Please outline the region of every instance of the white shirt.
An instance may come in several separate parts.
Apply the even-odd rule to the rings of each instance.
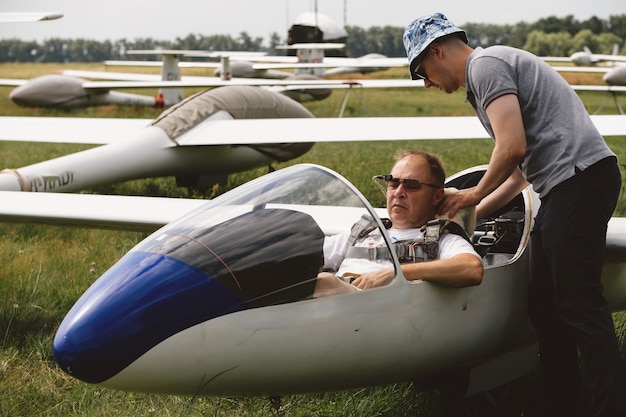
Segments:
[[[350,233],[343,233],[326,238],[324,244],[324,269],[336,271],[336,275],[341,277],[347,272],[360,274],[388,268],[393,266],[392,261],[385,259],[370,260],[363,258],[345,258]],[[445,233],[440,236],[438,248],[438,259],[448,259],[463,253],[473,254],[480,258],[470,243],[461,236],[451,233]],[[398,229],[390,228],[388,232],[393,242],[405,240],[422,238],[423,234],[420,228],[404,229]],[[385,242],[379,230],[375,230],[367,236],[357,241],[354,246],[359,247],[386,247]]]

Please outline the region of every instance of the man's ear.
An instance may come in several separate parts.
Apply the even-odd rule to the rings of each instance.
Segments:
[[[443,50],[441,44],[434,42],[429,45],[430,53],[432,55],[436,58],[439,59],[441,58]]]
[[[445,195],[445,190],[442,188],[436,190],[435,195],[433,199],[433,203],[435,207],[438,207]]]

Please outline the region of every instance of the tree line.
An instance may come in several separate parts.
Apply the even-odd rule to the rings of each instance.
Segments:
[[[241,32],[239,36],[190,34],[183,38],[178,37],[172,41],[147,38],[97,41],[86,39],[72,39],[50,38],[41,42],[16,39],[0,39],[0,62],[40,62],[44,63],[87,62],[128,59],[125,51],[141,49],[174,49],[216,51],[222,50],[235,51],[263,51],[273,55],[285,54],[275,47],[287,41],[276,32],[270,34],[267,45],[262,37],[252,37],[246,32]],[[626,56],[626,13],[603,19],[594,16],[584,21],[578,21],[571,15],[560,18],[555,16],[544,18],[532,23],[520,22],[513,25],[505,25],[478,23],[468,23],[462,27],[467,32],[469,43],[472,47],[485,47],[498,44],[521,48],[541,56],[568,56],[586,46],[594,53],[611,53],[615,44],[619,46],[619,53]],[[369,53],[378,53],[391,57],[401,57],[406,55],[401,39],[404,28],[391,26],[363,28],[356,26],[347,26],[346,56],[357,57]],[[136,56],[129,59],[138,60],[154,60],[149,56]]]

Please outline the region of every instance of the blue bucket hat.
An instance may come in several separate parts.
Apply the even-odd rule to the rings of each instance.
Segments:
[[[417,58],[423,53],[432,42],[444,36],[454,34],[458,34],[459,38],[468,44],[468,40],[465,31],[457,27],[451,22],[441,13],[436,13],[428,16],[417,18],[408,25],[403,35],[403,40],[409,63],[410,74],[412,79],[419,79],[415,74],[414,70],[419,61]]]

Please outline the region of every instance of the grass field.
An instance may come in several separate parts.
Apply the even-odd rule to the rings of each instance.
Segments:
[[[293,416],[432,416],[442,407],[436,392],[418,393],[407,383],[341,392],[284,397],[279,413],[273,409],[266,398],[193,398],[118,392],[82,383],[67,376],[57,367],[52,355],[51,346],[56,328],[72,305],[97,277],[145,236],[141,233],[28,225],[0,224],[0,341],[0,416],[258,416],[274,415]],[[340,143],[316,144],[310,152],[295,160],[274,165],[278,168],[302,162],[316,163],[335,169],[359,187],[374,205],[383,205],[383,198],[370,181],[372,175],[388,172],[397,149],[418,149],[441,155],[448,175],[474,165],[487,163],[492,149],[491,140],[468,141],[439,141]],[[438,91],[389,89],[351,92],[346,113],[348,117],[371,116],[409,116],[470,115],[474,113],[461,92],[446,96]],[[156,117],[161,111],[153,109],[109,106],[72,111],[18,108],[7,98],[11,88],[0,87],[0,115],[98,117]],[[19,143],[0,143],[0,168],[16,168],[85,148],[73,145]],[[187,190],[178,188],[173,178],[158,178],[113,185],[87,192],[114,194],[154,195],[174,197],[187,196]],[[50,65],[0,64],[0,78],[29,78],[64,68],[101,70],[101,65]],[[534,400],[537,379],[532,375],[519,382],[517,394],[510,404],[511,416],[524,404]],[[305,105],[318,117],[333,117],[338,114],[344,92],[335,92],[328,100]],[[262,168],[230,176],[222,192],[263,174],[267,169]],[[593,113],[604,104],[607,96],[597,93],[586,93],[581,96],[589,112]],[[463,415],[486,416],[489,407],[480,398],[468,402]],[[626,137],[608,139],[610,145],[622,160],[626,160]],[[615,316],[624,352],[626,319],[620,314]],[[578,75],[569,82],[598,83],[599,77]],[[380,77],[406,77],[404,70],[389,70],[376,75]],[[626,216],[626,203],[622,194],[616,215]],[[616,113],[615,105],[609,102],[602,108],[601,113]],[[202,75],[202,71],[198,70],[184,74]]]

